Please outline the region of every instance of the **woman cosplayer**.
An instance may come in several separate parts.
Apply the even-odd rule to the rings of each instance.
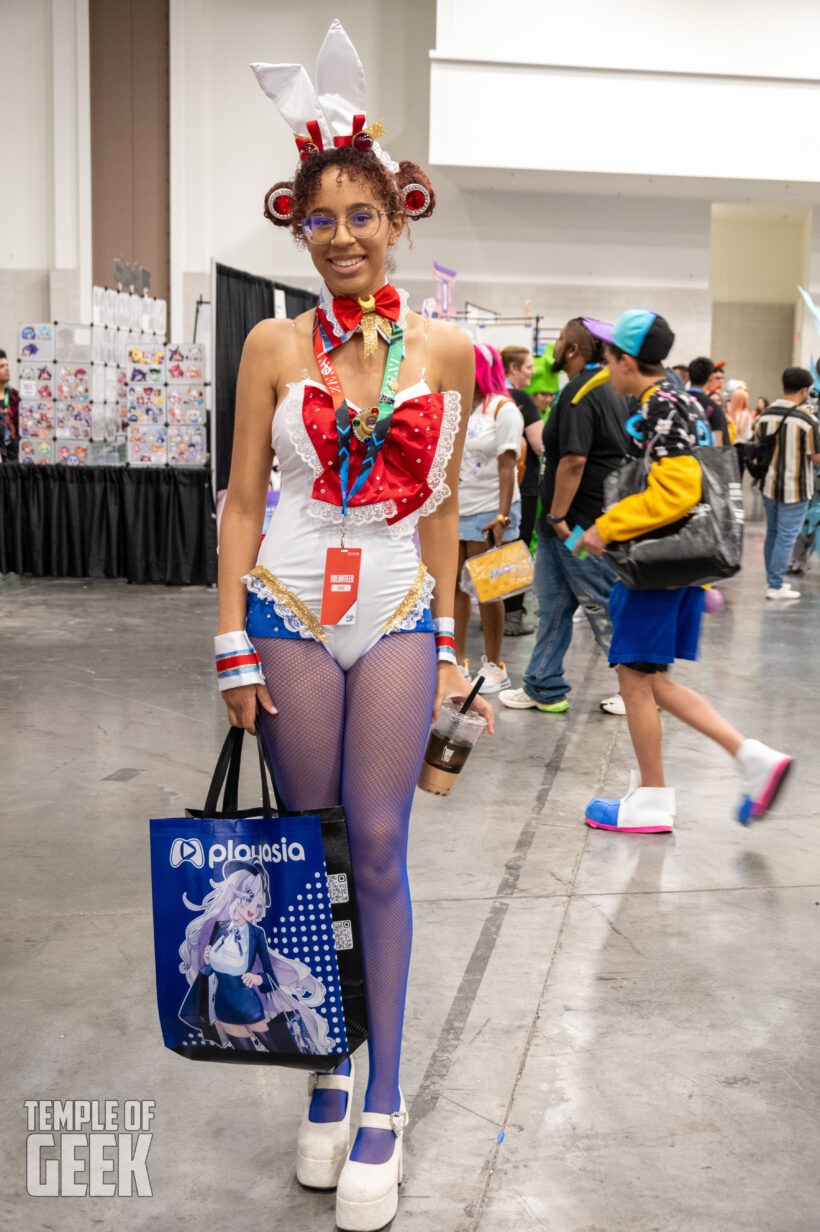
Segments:
[[[316,91],[301,65],[253,65],[258,81],[295,132],[300,161],[293,183],[278,183],[266,196],[265,214],[274,224],[289,227],[323,280],[319,306],[294,320],[266,320],[246,340],[237,387],[237,414],[231,477],[221,523],[217,668],[231,723],[253,732],[258,717],[287,808],[304,811],[343,803],[347,813],[362,937],[369,1033],[369,1076],[360,1128],[350,1150],[352,1062],[318,1078],[299,1133],[296,1177],[308,1187],[337,1187],[337,1224],[344,1229],[379,1229],[395,1215],[402,1172],[401,1135],[408,1118],[399,1087],[399,1065],[412,927],[406,860],[410,808],[431,718],[444,698],[466,693],[453,650],[453,611],[458,549],[458,472],[465,425],[459,408],[472,402],[473,349],[467,336],[449,324],[425,321],[407,309],[407,295],[386,282],[387,259],[410,219],[430,215],[435,198],[427,177],[412,163],[395,164],[376,142],[382,127],[366,122],[363,68],[341,25],[334,21],[318,56]],[[274,450],[281,473],[281,498],[260,548],[259,538]],[[474,705],[492,723],[491,707],[479,698]]]

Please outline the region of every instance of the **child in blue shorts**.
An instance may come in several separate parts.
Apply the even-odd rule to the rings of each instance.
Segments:
[[[632,771],[626,796],[616,800],[594,799],[586,806],[585,821],[591,827],[633,833],[667,832],[673,830],[676,792],[665,784],[659,707],[720,744],[736,761],[741,777],[741,796],[735,816],[744,824],[763,816],[773,803],[792,763],[792,758],[740,733],[699,694],[669,679],[668,666],[677,659],[696,659],[705,592],[701,587],[636,591],[618,581],[609,594],[613,631],[609,660],[616,668],[639,771]],[[628,540],[679,521],[701,498],[700,468],[692,449],[710,439],[696,403],[666,380],[664,365],[675,337],[665,319],[649,311],[628,310],[614,326],[585,319],[589,331],[604,341],[612,388],[618,394],[636,398],[641,410],[635,421],[636,435],[650,461],[647,490],[619,501],[582,535],[574,551],[602,555],[608,542]]]

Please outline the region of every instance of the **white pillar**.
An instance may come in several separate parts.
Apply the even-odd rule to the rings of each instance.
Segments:
[[[68,312],[84,322],[91,321],[91,164],[88,0],[52,0],[52,148],[53,152],[52,213],[52,292],[55,309],[64,315]]]

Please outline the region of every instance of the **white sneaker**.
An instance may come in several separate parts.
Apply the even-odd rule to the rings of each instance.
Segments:
[[[470,660],[465,658],[462,664],[457,664],[458,670],[468,684],[472,684],[472,677],[470,673]]]
[[[483,655],[481,665],[476,674],[484,677],[484,682],[479,690],[480,694],[492,694],[497,693],[504,689],[510,688],[511,682],[506,672],[504,663],[496,664],[487,660],[486,655]]]
[[[756,740],[745,739],[737,754],[741,778],[742,795],[736,811],[737,820],[746,826],[751,820],[762,818],[774,802],[794,761],[789,755],[773,749]]]
[[[599,704],[600,710],[611,715],[626,716],[626,708],[622,697],[618,692],[616,694],[608,698],[603,699]]]
[[[560,714],[569,710],[569,704],[565,697],[551,703],[544,703],[538,702],[527,695],[523,688],[514,689],[505,688],[498,699],[504,706],[515,709],[527,709],[534,708],[544,713]]]
[[[801,592],[792,588],[785,582],[779,589],[768,588],[766,592],[766,599],[777,601],[799,599]]]
[[[522,709],[537,708],[537,702],[526,694],[523,688],[514,689],[510,688],[505,690],[499,700],[507,707],[517,709]]]
[[[583,623],[585,617],[583,609],[579,605],[576,609],[572,617],[572,624],[578,624]]]

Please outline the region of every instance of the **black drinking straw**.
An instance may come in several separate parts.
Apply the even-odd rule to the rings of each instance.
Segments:
[[[479,674],[470,693],[459,712],[461,714],[466,714],[473,701],[478,693],[481,686],[484,682],[485,678]]]

